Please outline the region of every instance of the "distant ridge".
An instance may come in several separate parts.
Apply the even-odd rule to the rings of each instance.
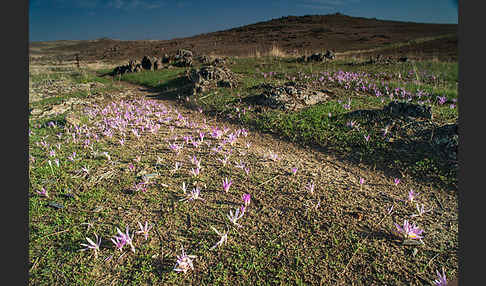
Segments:
[[[183,48],[190,49],[196,54],[206,54],[236,56],[243,56],[258,52],[263,53],[275,47],[288,54],[303,54],[330,49],[336,52],[343,52],[353,50],[365,50],[383,47],[391,47],[396,44],[424,38],[432,39],[447,36],[445,40],[437,41],[437,47],[428,48],[431,52],[440,53],[441,46],[445,44],[449,55],[456,53],[457,39],[457,24],[437,24],[406,22],[347,16],[339,13],[324,15],[288,16],[229,29],[182,38],[167,40],[155,40],[121,41],[104,37],[94,41],[72,41],[70,45],[61,45],[50,49],[73,53],[73,51],[79,52],[82,58],[89,60],[121,60],[131,58],[140,58],[146,54],[161,56],[165,53],[172,54],[178,49]]]

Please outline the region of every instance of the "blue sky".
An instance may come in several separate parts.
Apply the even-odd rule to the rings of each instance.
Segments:
[[[458,15],[457,0],[258,0],[198,1],[192,0],[30,0],[29,5],[29,41],[76,40],[90,40],[105,37],[122,40],[166,40],[222,30],[291,15],[295,16],[340,13],[352,16],[390,20],[430,23],[458,23]]]

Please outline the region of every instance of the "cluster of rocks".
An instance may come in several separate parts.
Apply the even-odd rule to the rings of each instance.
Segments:
[[[211,66],[204,66],[199,69],[193,69],[186,74],[187,78],[191,82],[192,86],[192,90],[193,94],[201,93],[206,91],[211,88],[216,86],[223,87],[233,88],[237,86],[237,77],[231,70],[226,67],[218,67],[209,65]]]
[[[380,64],[386,65],[404,62],[408,62],[408,57],[402,56],[404,57],[393,58],[395,57],[389,56],[384,56],[380,54],[379,54],[375,56],[376,57],[370,56],[369,60],[362,63],[363,65]]]
[[[129,60],[128,64],[115,67],[111,74],[111,75],[115,76],[116,75],[122,75],[126,73],[141,72],[139,71],[146,70],[157,70],[160,66],[160,60],[156,57],[144,56],[141,61],[141,62],[134,60]]]
[[[145,55],[140,62],[135,60],[130,60],[128,64],[115,67],[111,74],[113,76],[117,75],[121,75],[127,73],[139,72],[143,70],[156,70],[161,69],[164,64],[166,68],[170,68],[171,66],[184,67],[189,67],[193,65],[193,53],[189,50],[179,49],[176,54],[177,55],[171,56],[165,54],[160,58],[153,56],[149,56]]]
[[[290,81],[281,86],[275,86],[268,84],[261,86],[265,91],[251,99],[256,102],[255,103],[275,109],[290,110],[298,110],[307,106],[310,106],[328,100],[330,91],[321,89],[322,90],[316,90],[306,85]]]
[[[335,59],[335,54],[331,50],[327,50],[326,53],[315,53],[309,56],[307,56],[303,55],[303,56],[298,58],[297,61],[300,62],[322,62],[326,60],[331,60]]]

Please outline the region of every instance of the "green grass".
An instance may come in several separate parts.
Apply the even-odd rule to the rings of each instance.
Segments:
[[[457,216],[450,212],[455,202],[444,193],[437,193],[446,210],[416,220],[426,231],[426,245],[418,247],[417,256],[410,255],[415,247],[403,246],[390,234],[394,224],[415,211],[413,206],[397,202],[394,216],[384,217],[390,202],[382,199],[379,185],[358,192],[352,177],[343,187],[339,182],[347,179],[312,175],[313,169],[300,168],[297,176],[288,176],[288,169],[295,163],[291,158],[271,163],[254,154],[240,154],[245,148],[242,141],[236,144],[231,161],[242,160],[252,168],[250,176],[230,165],[222,167],[206,147],[198,151],[191,149],[178,156],[168,150],[166,139],[172,136],[197,135],[196,131],[181,127],[175,128],[174,134],[168,135],[165,126],[157,135],[145,134],[140,141],[128,133],[125,146],[119,144],[119,135],[93,142],[93,150],[83,147],[84,136],[76,144],[71,141],[72,126],[67,125],[64,113],[55,117],[29,120],[29,154],[36,159],[29,164],[29,285],[104,285],[114,283],[118,285],[186,285],[196,283],[200,285],[246,285],[387,284],[428,284],[435,278],[435,269],[445,266],[449,278],[457,274],[457,231],[449,225],[457,226]],[[264,80],[248,67],[239,88],[231,91],[220,87],[189,102],[190,106],[203,108],[205,113],[216,115],[223,119],[232,114],[230,122],[272,133],[301,144],[326,148],[326,152],[354,158],[368,164],[395,164],[396,168],[417,176],[430,175],[446,182],[455,176],[445,172],[432,155],[422,159],[419,149],[406,158],[397,146],[380,139],[379,129],[386,125],[386,116],[378,114],[374,120],[351,116],[350,111],[362,109],[380,109],[385,103],[371,96],[349,96],[346,91],[336,89],[339,98],[294,112],[251,110],[237,120],[235,109],[247,106],[237,98],[238,92],[243,99],[259,92],[248,88],[263,82],[284,80],[280,77]],[[178,90],[184,68],[124,75],[121,79],[163,91]],[[112,247],[109,238],[128,224],[132,231],[138,228],[137,221],[154,223],[149,240],[135,235],[136,252],[123,254]],[[234,228],[227,221],[226,214],[240,205],[243,192],[253,195],[249,210],[241,222],[244,228]],[[180,202],[182,182],[205,184],[202,195],[206,202]],[[196,255],[195,270],[182,275],[172,271],[183,244],[188,253]],[[141,180],[137,173],[143,170],[162,174],[148,188],[147,192],[129,192],[133,185]],[[94,232],[103,238],[101,250],[96,260],[90,252],[79,252],[87,237],[94,238]],[[190,164],[186,159],[194,154],[203,159],[203,174],[197,179],[189,177]],[[458,115],[447,107],[434,105],[433,112],[437,122],[453,121]],[[82,108],[73,111],[86,127],[92,128],[108,117],[100,115],[91,119]],[[210,252],[210,247],[219,239],[209,226],[229,230],[228,243],[219,249]],[[427,205],[439,209],[437,201],[429,199],[428,186],[417,190]],[[55,150],[62,166],[50,168],[48,150]],[[223,177],[231,177],[234,183],[228,194],[220,192]],[[314,196],[302,191],[309,180],[316,180],[318,190]],[[361,207],[366,218],[358,222],[346,213]],[[345,124],[353,118],[363,127],[359,132],[354,132]],[[316,211],[303,206],[308,201],[318,199],[323,203]],[[112,161],[92,156],[92,151],[109,151]],[[353,110],[345,110],[338,99],[352,99]],[[401,193],[389,187],[380,189],[385,193],[401,198]],[[36,193],[43,186],[49,191],[50,198],[39,197]],[[37,103],[47,108],[62,99],[52,99]],[[176,160],[184,163],[182,169],[175,173],[171,171]],[[52,201],[60,203],[65,207],[58,211],[47,204]],[[90,166],[90,175],[83,178],[80,168]],[[96,104],[100,109],[111,104],[109,99]],[[65,159],[75,151],[78,159],[74,162]],[[242,72],[251,63],[238,62]],[[372,140],[367,144],[363,137],[370,133]],[[127,168],[132,162],[136,169],[133,173]],[[50,145],[47,149],[38,144],[44,141]],[[49,127],[49,121],[57,122],[57,127]],[[157,156],[161,158],[162,164],[155,164]],[[66,193],[74,194],[75,198],[65,197]],[[139,163],[133,160],[140,155],[142,159]],[[404,134],[397,134],[398,142]],[[278,73],[289,73],[283,68]],[[320,71],[314,65],[313,72]],[[278,146],[263,146],[272,149]],[[83,75],[76,75],[82,81]],[[104,262],[112,254],[112,259]]]
[[[295,112],[286,112],[270,110],[263,112],[249,112],[237,121],[243,124],[264,131],[270,132],[292,141],[308,145],[317,145],[338,153],[353,161],[363,162],[374,168],[378,165],[397,173],[408,170],[411,175],[422,175],[416,179],[421,180],[425,178],[443,186],[450,186],[456,184],[456,170],[451,170],[447,162],[442,161],[430,148],[419,148],[411,153],[403,153],[408,144],[413,144],[403,133],[397,138],[402,144],[390,144],[380,135],[381,131],[392,118],[383,115],[381,121],[362,118],[354,118],[363,128],[358,132],[353,132],[345,125],[351,118],[346,114],[359,109],[378,110],[390,102],[387,97],[383,103],[374,96],[356,97],[350,92],[338,86],[332,86],[340,98]],[[378,85],[385,81],[391,89],[399,87],[414,93],[420,90],[431,94],[433,119],[436,124],[454,123],[458,117],[457,109],[450,109],[449,104],[441,105],[434,104],[437,96],[446,96],[449,100],[457,99],[457,63],[431,61],[404,63],[393,65],[348,66],[345,61],[336,61],[320,63],[299,64],[290,59],[281,59],[269,57],[234,59],[230,69],[241,76],[239,88],[231,90],[219,88],[199,96],[188,104],[194,107],[199,107],[210,114],[226,118],[229,113],[234,119],[237,115],[235,108],[245,108],[245,102],[241,103],[237,95],[244,99],[261,91],[250,88],[261,83],[282,84],[287,81],[286,77],[312,76],[321,72],[335,72],[339,70],[351,72],[366,72]],[[180,70],[164,70],[155,72],[147,72],[124,75],[122,80],[155,88],[173,87],[177,85],[177,76],[181,76]],[[352,110],[345,110],[337,101],[352,98]],[[426,157],[431,165],[424,174],[420,164]],[[276,75],[265,79],[260,73],[276,72]],[[391,75],[394,79],[388,81],[381,79],[383,74]],[[370,143],[364,142],[364,136],[371,135]],[[436,76],[436,80],[431,82],[427,77]],[[400,81],[397,77],[398,73],[403,77]],[[330,112],[332,117],[327,117]]]

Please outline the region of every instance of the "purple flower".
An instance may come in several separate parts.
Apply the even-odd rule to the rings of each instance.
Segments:
[[[365,135],[364,137],[367,143],[368,142],[369,142],[370,137],[369,133],[366,137]]]
[[[40,195],[44,197],[50,198],[49,197],[47,190],[43,187],[42,187],[40,191],[37,190],[36,192]]]
[[[144,227],[140,222],[138,222],[140,229],[140,231],[135,232],[138,234],[142,234],[144,237],[146,241],[148,238],[149,233],[148,232],[152,229],[153,225],[152,224],[149,228],[148,223],[146,220]]]
[[[395,223],[395,225],[399,233],[401,233],[405,238],[406,239],[420,239],[424,238],[420,235],[422,234],[423,230],[419,228],[414,224],[413,225],[409,224],[408,220],[404,220],[403,227]]]
[[[71,156],[68,157],[68,159],[74,162],[76,156],[76,152],[73,152]]]
[[[193,201],[197,200],[206,201],[200,197],[200,191],[199,187],[196,186],[185,198],[180,199],[180,201]],[[185,187],[185,184],[182,186]]]
[[[201,167],[200,169],[199,167],[195,169],[193,168],[191,168],[191,174],[195,177],[199,176],[200,172]]]
[[[408,194],[408,200],[411,204],[413,202],[415,198],[418,194],[416,193],[412,190],[410,190]]]
[[[244,170],[247,176],[249,175],[250,169],[251,168],[247,167],[245,168],[244,169]]]
[[[212,250],[217,247],[227,242],[227,232],[220,233],[217,229],[212,226],[210,227],[220,236],[220,240],[213,246],[209,249]]]
[[[134,165],[131,163],[129,163],[128,167],[130,171],[134,171],[135,169]]]
[[[223,165],[224,166],[226,166],[227,163],[229,158],[229,155],[225,155],[223,159],[219,158],[217,160],[221,162]]]
[[[225,177],[225,179],[223,181],[223,191],[227,193],[229,189],[232,184],[232,180]]]
[[[389,132],[390,126],[388,125],[386,126],[384,127],[386,128],[380,129],[384,132],[383,133],[384,138]]]
[[[193,259],[197,258],[196,257],[195,255],[186,255],[186,254],[183,248],[182,249],[182,254],[179,256],[177,256],[177,260],[176,265],[174,268],[174,271],[186,273],[189,269],[193,270],[194,268],[193,263]]]
[[[394,183],[396,187],[400,182],[400,179],[398,178],[394,178]]]
[[[235,167],[237,168],[244,169],[245,168],[245,164],[241,162],[241,159],[239,163],[236,163],[235,161]]]
[[[115,246],[118,250],[122,251],[123,248],[126,242],[125,241],[122,237],[116,236],[114,236],[111,240]]]
[[[306,189],[312,194],[313,194],[315,189],[315,185],[314,182],[310,182],[306,185]]]
[[[298,169],[297,167],[293,167],[292,169],[291,167],[291,173],[294,175],[297,173]]]
[[[418,203],[416,203],[416,208],[418,213],[413,215],[412,216],[412,217],[421,216],[427,212],[431,211],[432,209],[425,210],[425,207],[423,203],[420,207]]]
[[[132,240],[134,235],[132,233],[131,237],[129,231],[129,227],[127,224],[126,229],[126,231],[127,232],[123,233],[117,228],[116,229],[119,236],[118,235],[119,240],[124,241],[124,243],[130,245],[132,252],[136,253],[135,252],[135,249],[133,245],[133,241]]]
[[[147,191],[147,187],[145,186],[149,183],[147,182],[139,182],[139,183],[134,185],[135,192],[136,191],[141,191],[145,192]]]
[[[444,270],[444,268],[442,268],[442,275],[437,269],[436,271],[438,278],[439,279],[434,280],[435,285],[438,286],[447,286],[447,281],[446,276]]]
[[[227,217],[230,221],[231,222],[235,225],[239,227],[243,227],[241,225],[236,222],[243,216],[245,211],[245,207],[243,205],[241,208],[237,208],[234,214],[231,209],[230,212],[227,216]]]
[[[249,194],[244,194],[242,197],[243,200],[245,205],[246,206],[248,207],[250,203],[251,197],[251,195]]]
[[[86,238],[89,244],[81,243],[81,245],[87,247],[85,248],[80,250],[80,251],[93,250],[95,254],[95,258],[97,258],[98,252],[100,249],[101,242],[101,238],[98,238],[98,237],[95,232],[96,242],[96,244],[94,241],[87,237]]]

